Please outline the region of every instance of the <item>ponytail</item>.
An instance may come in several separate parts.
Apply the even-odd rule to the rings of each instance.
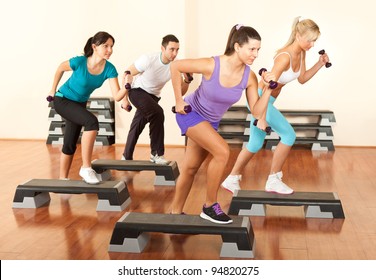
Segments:
[[[294,19],[292,24],[291,33],[289,38],[285,45],[277,51],[277,52],[286,47],[290,45],[295,41],[296,35],[296,34],[300,34],[301,36],[305,36],[307,39],[312,40],[316,40],[320,35],[320,31],[318,26],[313,20],[309,19],[305,19],[300,16]]]
[[[253,28],[248,26],[244,26],[240,24],[236,24],[238,25],[233,26],[228,37],[226,48],[224,54],[230,56],[228,55],[232,55],[235,51],[234,45],[237,43],[241,46],[249,41],[249,39],[254,39],[260,41],[261,41],[261,37],[257,31]]]
[[[93,37],[90,37],[87,41],[86,45],[85,43],[84,52],[84,56],[89,57],[93,54],[93,50],[92,45]]]
[[[102,31],[99,32],[94,35],[94,36],[89,38],[86,43],[84,49],[84,56],[89,57],[93,55],[93,49],[92,44],[94,44],[97,46],[98,46],[107,42],[108,39],[111,38],[114,44],[115,42],[115,40],[113,36],[106,32]]]

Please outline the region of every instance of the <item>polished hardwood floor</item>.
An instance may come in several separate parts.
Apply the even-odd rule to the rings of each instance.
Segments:
[[[97,196],[92,194],[68,195],[51,194],[51,202],[49,206],[33,209],[21,209],[11,208],[16,187],[20,184],[34,178],[58,178],[60,146],[46,145],[44,141],[30,141],[0,140],[0,168],[1,172],[0,203],[0,259],[5,260],[111,260],[142,259],[146,260],[199,259],[219,259],[222,241],[220,236],[204,235],[176,235],[153,233],[150,241],[143,253],[122,253],[108,252],[109,241],[115,224],[125,211],[133,211],[151,213],[167,213],[174,194],[174,186],[153,186],[155,173],[150,171],[134,172],[113,171],[113,178],[127,182],[132,201],[130,206],[122,212],[96,212]],[[342,202],[346,219],[330,219],[304,218],[303,207],[267,206],[267,217],[250,217],[256,239],[255,260],[376,260],[376,148],[336,147],[336,152],[316,152],[303,148],[293,149],[283,169],[285,181],[297,191],[337,192]],[[273,151],[261,150],[247,166],[241,183],[243,189],[262,190],[268,173]],[[184,211],[190,214],[199,214],[205,194],[206,164],[198,172]],[[95,147],[93,158],[120,159],[123,149],[121,145]],[[184,147],[166,147],[166,159],[176,160],[181,166],[184,156]],[[80,179],[78,175],[81,159],[78,149],[71,171],[70,179]],[[232,195],[220,188],[219,193],[219,202],[227,211]],[[135,159],[148,159],[149,148],[137,146]],[[229,172],[240,150],[240,146],[232,146],[230,160],[227,172]]]

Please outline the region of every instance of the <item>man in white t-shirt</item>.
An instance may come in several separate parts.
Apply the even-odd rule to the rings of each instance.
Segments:
[[[147,123],[149,123],[150,133],[149,133],[151,142],[150,144],[151,150],[150,161],[159,164],[167,164],[168,162],[164,157],[164,112],[162,108],[158,103],[161,98],[161,91],[164,86],[170,79],[170,67],[169,63],[175,59],[179,50],[179,40],[172,34],[164,36],[162,40],[161,52],[148,55],[143,55],[136,60],[127,70],[131,73],[125,76],[125,82],[131,84],[131,88],[127,90],[127,94],[128,98],[123,98],[122,108],[129,110],[130,101],[137,109],[131,124],[122,158],[126,160],[133,160],[133,155],[135,147],[139,137]],[[183,95],[188,89],[188,85],[190,82],[186,75],[182,80],[182,87]],[[134,82],[132,76],[136,76]]]

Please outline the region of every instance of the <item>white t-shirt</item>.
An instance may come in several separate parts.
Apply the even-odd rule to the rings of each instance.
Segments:
[[[150,94],[158,96],[158,98],[161,93],[161,91],[165,84],[169,81],[171,77],[170,72],[170,64],[164,64],[161,60],[161,52],[148,55],[143,55],[137,59],[134,63],[135,68],[141,73],[136,76],[132,84],[132,88],[141,88]]]

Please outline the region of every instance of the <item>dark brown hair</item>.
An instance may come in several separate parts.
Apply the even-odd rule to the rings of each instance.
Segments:
[[[235,43],[237,43],[241,46],[249,41],[249,39],[253,39],[261,41],[261,37],[257,31],[253,28],[248,26],[243,26],[238,24],[238,25],[233,26],[233,27],[230,32],[224,54],[227,55],[232,55],[235,51],[234,47]]]
[[[89,38],[84,48],[84,56],[89,57],[93,54],[93,51],[92,44],[94,44],[98,46],[105,43],[110,37],[113,41],[114,44],[115,42],[115,40],[113,36],[106,32],[102,31],[99,32],[94,35],[94,36]]]

